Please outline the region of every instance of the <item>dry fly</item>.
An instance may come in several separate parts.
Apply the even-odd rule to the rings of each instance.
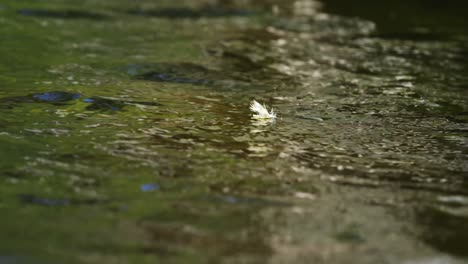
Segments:
[[[250,110],[256,113],[256,114],[253,115],[253,118],[258,119],[270,119],[272,120],[276,118],[276,114],[272,107],[270,112],[269,112],[266,107],[265,105],[261,105],[261,104],[254,100],[253,100],[250,105]]]

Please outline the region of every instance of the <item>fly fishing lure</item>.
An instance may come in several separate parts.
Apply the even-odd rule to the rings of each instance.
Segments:
[[[276,114],[272,107],[270,113],[267,109],[265,105],[261,105],[261,104],[254,100],[253,100],[250,105],[250,110],[256,113],[256,114],[253,115],[253,118],[258,119],[270,119],[272,120],[276,118]]]

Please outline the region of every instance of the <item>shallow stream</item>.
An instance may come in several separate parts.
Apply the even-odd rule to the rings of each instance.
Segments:
[[[27,263],[299,263],[350,263],[455,264],[468,262],[468,23],[465,12],[468,6],[464,1],[357,1],[267,0],[127,1],[3,0],[0,7],[0,264]],[[248,106],[252,98],[275,109],[279,116],[273,123],[253,120]]]

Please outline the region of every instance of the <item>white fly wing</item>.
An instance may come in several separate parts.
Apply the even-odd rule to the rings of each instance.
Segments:
[[[269,117],[270,115],[267,109],[259,103],[257,101],[253,100],[251,103],[250,108],[250,110],[256,113],[260,117]]]

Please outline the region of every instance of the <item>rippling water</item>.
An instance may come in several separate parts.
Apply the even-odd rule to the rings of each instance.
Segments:
[[[314,263],[463,263],[468,261],[468,183],[468,84],[467,69],[468,41],[462,1],[439,3],[435,1],[396,1],[384,4],[365,1],[353,4],[343,1],[177,1],[87,1],[80,3],[57,1],[8,1],[0,5],[0,170],[0,232],[5,239],[0,243],[0,263]],[[273,122],[261,122],[251,119],[249,104],[252,98],[275,108],[279,117]]]

